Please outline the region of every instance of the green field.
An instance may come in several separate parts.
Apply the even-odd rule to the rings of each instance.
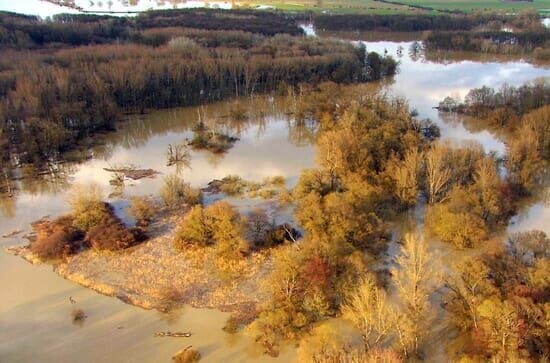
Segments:
[[[484,0],[396,0],[401,3],[411,5],[419,5],[435,9],[436,10],[458,10],[468,12],[483,10],[501,10],[513,12],[529,9],[535,9],[541,12],[550,11],[550,0],[535,0],[531,2],[525,1]]]
[[[426,13],[428,11],[412,8],[407,5],[391,4],[381,2],[374,0],[323,0],[319,1],[315,0],[259,0],[250,3],[253,5],[263,5],[272,6],[280,10],[299,11],[311,11],[318,12],[326,10],[331,12],[344,13],[370,13],[379,14]]]
[[[516,12],[529,9],[533,9],[543,13],[550,13],[550,0],[517,1],[497,0],[391,0],[392,2],[400,4],[392,4],[374,0],[257,0],[249,3],[252,5],[263,5],[272,6],[278,9],[296,11],[312,11],[319,12],[325,10],[340,13],[371,13],[375,14],[432,13],[436,14],[447,11],[458,10],[464,12],[489,11],[495,11]],[[430,9],[419,9],[414,7],[421,6]]]

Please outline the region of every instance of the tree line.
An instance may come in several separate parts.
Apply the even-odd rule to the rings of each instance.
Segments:
[[[428,50],[440,50],[465,51],[491,53],[516,53],[529,52],[547,48],[550,43],[550,33],[546,30],[527,31],[516,33],[504,31],[461,32],[434,32],[427,36],[425,40],[425,45]]]
[[[297,26],[295,19],[285,13],[243,10],[184,9],[182,10],[164,10],[143,12],[134,18],[105,16],[82,14],[64,14],[54,15],[52,19],[44,21],[37,17],[4,12],[0,12],[0,47],[36,48],[46,46],[75,46],[91,44],[106,44],[128,39],[133,33],[148,29],[171,27],[180,27],[211,30],[228,31],[241,31],[270,36],[278,34],[287,34],[296,36],[304,34],[302,29]]]
[[[499,29],[505,26],[521,29],[541,29],[540,18],[536,12],[525,12],[515,16],[509,16],[496,14],[442,15],[435,16],[431,15],[384,15],[350,14],[332,15],[319,14],[314,16],[315,23],[318,28],[326,30],[349,30],[370,31],[374,30],[381,31],[411,32],[422,31],[471,31],[480,28],[495,28]]]

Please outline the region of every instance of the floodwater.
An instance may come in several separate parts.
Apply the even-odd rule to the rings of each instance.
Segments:
[[[178,0],[92,0],[73,0],[71,5],[61,5],[63,2],[40,0],[0,0],[0,10],[39,16],[43,18],[50,17],[56,14],[65,13],[79,13],[83,11],[90,13],[103,13],[108,12],[113,14],[130,15],[144,11],[153,10],[195,8],[230,9],[235,6],[235,1],[218,1]],[[72,1],[66,1],[65,4],[70,4]]]
[[[48,362],[72,361],[87,362],[166,362],[177,351],[191,344],[200,350],[204,362],[292,361],[293,349],[286,349],[277,360],[263,356],[243,334],[227,335],[221,329],[228,315],[215,310],[188,309],[168,315],[140,309],[80,287],[57,276],[49,266],[34,266],[3,251],[4,247],[23,242],[22,234],[0,241],[0,361],[13,362],[43,361]],[[163,173],[156,178],[127,183],[123,192],[124,196],[157,194],[164,175],[176,172],[177,166],[166,166],[167,145],[181,143],[192,135],[191,129],[199,119],[199,108],[190,107],[157,111],[144,115],[130,117],[121,123],[118,131],[101,137],[101,145],[94,147],[94,157],[86,162],[64,166],[67,176],[43,181],[26,182],[14,199],[0,199],[0,236],[19,229],[29,231],[29,223],[45,215],[56,216],[68,210],[65,199],[67,189],[71,184],[93,182],[101,185],[106,196],[113,191],[109,181],[112,176],[102,168],[113,166],[132,164],[140,168],[151,168]],[[234,147],[222,156],[203,151],[192,151],[189,166],[180,170],[184,178],[195,186],[203,186],[210,180],[235,173],[245,179],[259,181],[268,176],[283,175],[292,186],[303,169],[314,165],[312,129],[296,125],[283,97],[259,96],[250,101],[241,101],[247,104],[249,116],[246,121],[236,121],[228,117],[233,101],[211,104],[201,109],[209,126],[239,137]],[[382,82],[379,87],[391,95],[407,98],[411,108],[418,110],[419,117],[431,119],[441,127],[443,141],[459,143],[477,141],[488,151],[504,154],[504,143],[488,131],[471,131],[458,120],[442,120],[433,108],[446,96],[464,97],[469,88],[484,86],[497,87],[504,83],[518,84],[541,77],[550,77],[550,68],[520,61],[427,60],[410,50],[413,41],[377,41],[365,43],[368,51],[387,52],[400,60],[400,71],[393,79]],[[514,218],[510,231],[536,227],[550,233],[549,204],[539,200],[534,202]],[[191,331],[194,335],[188,339],[151,337],[156,330],[176,330]],[[71,310],[81,308],[88,316],[80,326],[72,323]],[[77,303],[69,303],[70,295]]]

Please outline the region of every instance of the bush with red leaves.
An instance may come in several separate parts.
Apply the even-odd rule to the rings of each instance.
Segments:
[[[111,207],[109,205],[109,217],[101,223],[91,228],[86,235],[86,241],[90,246],[96,250],[103,250],[116,251],[132,247],[145,239],[145,235],[140,228],[127,228],[115,214]]]
[[[34,225],[33,227],[37,233],[37,238],[30,243],[30,248],[33,253],[43,259],[54,259],[61,258],[76,253],[80,248],[83,237],[83,233],[73,226],[73,218],[66,216],[50,221],[45,221]]]

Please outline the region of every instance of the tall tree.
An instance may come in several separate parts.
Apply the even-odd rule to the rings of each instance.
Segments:
[[[394,277],[393,281],[397,289],[397,293],[403,305],[399,311],[394,314],[394,326],[398,334],[398,338],[404,354],[406,357],[418,356],[429,330],[429,325],[433,317],[431,312],[429,300],[430,296],[435,290],[435,285],[437,278],[434,254],[429,252],[423,238],[418,235],[410,233],[405,235],[405,241],[401,253],[396,259],[398,267],[393,270]]]

